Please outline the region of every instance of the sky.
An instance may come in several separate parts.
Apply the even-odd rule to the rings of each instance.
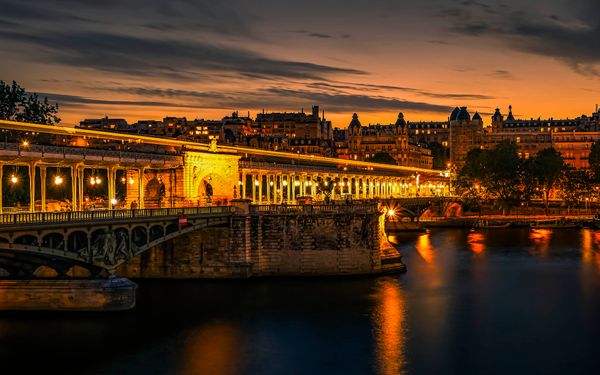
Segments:
[[[508,0],[502,1],[472,0],[301,0],[214,0],[0,0],[0,80],[17,82],[29,91],[40,93],[59,103],[62,124],[73,125],[83,119],[107,116],[125,118],[130,122],[173,116],[192,118],[218,119],[235,111],[253,116],[260,111],[310,111],[311,105],[319,105],[336,127],[346,127],[356,111],[362,123],[392,123],[401,111],[409,121],[445,120],[454,106],[467,106],[471,112],[480,111],[486,124],[497,106],[506,114],[511,103],[515,116],[523,118],[575,117],[593,112],[600,96],[600,0]]]

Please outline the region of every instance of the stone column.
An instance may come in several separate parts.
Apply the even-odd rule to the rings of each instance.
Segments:
[[[35,163],[30,163],[28,168],[30,187],[30,212],[35,212],[35,186],[36,168]]]
[[[83,210],[84,202],[84,196],[83,192],[84,186],[84,167],[78,168],[80,167],[76,167],[77,181],[77,185],[78,183],[77,189],[79,196],[79,208],[77,208],[81,211]]]
[[[144,173],[144,168],[139,168],[138,171],[138,189],[139,193],[138,194],[139,198],[139,202],[138,207],[141,209],[145,208],[144,207],[144,185],[143,181]]]
[[[41,212],[45,212],[46,210],[46,195],[47,173],[47,167],[43,165],[40,165],[40,171],[41,203]]]
[[[289,203],[291,200],[291,176],[289,173],[286,177],[285,184],[286,182],[286,188],[287,192],[286,199]]]
[[[242,176],[241,180],[242,184],[240,186],[240,198],[242,199],[246,199],[246,184],[247,176],[245,172],[242,172]]]
[[[72,203],[71,210],[73,211],[77,210],[78,205],[77,202],[77,167],[78,166],[75,165],[71,166],[71,195],[72,193],[71,202]]]
[[[262,194],[263,180],[263,176],[260,172],[258,175],[259,186],[258,184],[258,193],[259,195],[258,200],[259,204],[262,203]]]
[[[266,174],[266,183],[267,203],[271,203],[271,176],[270,174]]]
[[[256,194],[256,187],[257,187],[255,175],[253,173],[249,176],[251,176],[252,194],[251,200],[253,204],[254,202],[255,204]]]

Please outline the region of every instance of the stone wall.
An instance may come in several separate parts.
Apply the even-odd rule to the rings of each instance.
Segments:
[[[134,278],[241,278],[259,276],[300,276],[376,274],[382,272],[382,257],[391,257],[398,260],[395,265],[385,264],[385,271],[404,270],[399,255],[389,244],[382,230],[382,222],[377,212],[359,211],[355,212],[283,213],[241,213],[233,216],[229,226],[202,229],[183,235],[152,249],[119,269],[118,274]]]

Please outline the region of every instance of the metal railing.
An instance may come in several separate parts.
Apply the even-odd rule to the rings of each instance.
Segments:
[[[361,203],[357,204],[353,203],[347,204],[343,203],[337,204],[315,204],[301,205],[297,204],[293,205],[250,205],[250,213],[255,214],[282,213],[322,213],[329,212],[338,213],[342,212],[345,213],[359,211],[377,212],[378,208],[378,204],[376,202],[370,203]]]
[[[180,215],[192,216],[209,215],[227,215],[233,213],[233,207],[229,206],[202,206],[200,207],[190,207],[168,208],[146,209],[106,210],[80,211],[56,212],[44,212],[0,214],[0,225],[31,224],[65,223],[99,221],[106,221],[139,218],[177,217]]]

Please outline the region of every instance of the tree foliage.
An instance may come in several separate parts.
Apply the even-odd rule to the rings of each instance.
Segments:
[[[465,165],[459,173],[458,180],[462,182],[466,187],[473,186],[480,186],[480,189],[484,189],[486,194],[505,211],[520,202],[522,197],[522,188],[521,181],[523,174],[523,161],[518,157],[517,146],[509,142],[501,142],[492,149],[486,150],[473,149],[468,153]]]
[[[58,110],[58,104],[50,105],[46,96],[41,100],[36,93],[28,93],[14,81],[10,85],[0,80],[0,119],[33,123],[53,125],[57,124],[62,120],[57,116]]]
[[[599,180],[600,174],[600,140],[596,140],[592,145],[590,151],[590,153],[588,157],[589,164],[591,169],[594,173],[596,176],[596,180]]]
[[[548,213],[548,204],[550,193],[557,185],[559,182],[563,173],[564,165],[565,165],[562,156],[554,148],[550,147],[540,151],[538,153],[530,164],[530,168],[528,168],[535,184],[542,192],[545,206],[546,216]]]

